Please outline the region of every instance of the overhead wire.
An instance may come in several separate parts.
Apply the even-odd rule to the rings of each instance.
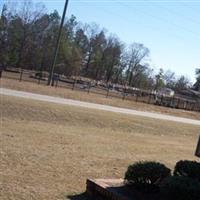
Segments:
[[[113,15],[118,17],[119,19],[125,23],[127,23],[130,27],[130,23],[133,24],[133,23],[135,24],[136,23],[143,26],[144,27],[146,27],[152,31],[158,33],[158,32],[162,34],[163,35],[169,36],[171,37],[175,37],[175,38],[180,40],[184,40],[184,38],[182,36],[174,34],[173,32],[173,34],[164,32],[158,27],[147,24],[140,23],[142,22],[138,20],[137,21],[134,17],[134,20],[131,19],[126,17],[126,16],[120,14],[104,8],[101,8],[101,12],[102,10],[103,12],[113,16]],[[91,2],[87,2],[88,4]]]
[[[166,7],[159,5],[155,5],[154,3],[154,6],[159,7],[162,9],[167,11],[167,12],[180,17],[185,19],[186,20],[196,24],[200,25],[200,21],[195,20],[192,18],[187,16],[187,17],[181,13],[177,12]]]
[[[186,32],[188,32],[196,36],[200,39],[200,33],[197,33],[180,25],[173,22],[169,21],[166,19],[159,16],[159,17],[156,16],[149,13],[145,12],[142,11],[137,9],[134,6],[134,9],[137,13],[137,11],[143,14],[144,15],[154,18],[157,20],[168,23],[170,25],[176,28],[177,30],[177,28],[181,29]],[[129,9],[131,9],[132,6],[122,3],[118,1],[116,1],[116,2],[125,7]]]
[[[191,10],[192,11],[198,14],[199,15],[200,14],[200,10],[197,10],[195,6],[195,9],[193,6],[192,8],[190,4],[193,3],[198,3],[196,6],[198,5],[200,8],[200,1],[193,2],[191,1],[184,1],[186,2],[181,2],[181,4],[185,6]]]

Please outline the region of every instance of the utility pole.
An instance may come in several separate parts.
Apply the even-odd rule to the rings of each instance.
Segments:
[[[60,26],[58,35],[55,48],[53,60],[50,70],[48,81],[48,85],[53,85],[53,80],[52,82],[54,71],[54,70],[56,63],[57,55],[59,50],[61,35],[64,22],[67,9],[68,3],[69,0],[66,0],[65,3],[65,4],[62,17]]]

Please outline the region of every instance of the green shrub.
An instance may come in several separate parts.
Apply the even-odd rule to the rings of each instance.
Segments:
[[[183,176],[188,177],[199,180],[200,182],[200,163],[199,163],[195,161],[190,161],[184,160],[186,161],[181,161],[177,162],[174,170],[174,175],[177,176]]]
[[[161,183],[160,188],[162,200],[199,200],[200,198],[200,183],[196,180],[186,177],[173,176],[166,179]]]
[[[125,180],[126,184],[133,185],[137,187],[138,189],[147,190],[152,190],[158,188],[158,184],[165,178],[171,175],[171,172],[169,168],[162,164],[157,162],[151,162],[145,161],[143,162],[138,162],[134,164],[129,166],[125,174]]]

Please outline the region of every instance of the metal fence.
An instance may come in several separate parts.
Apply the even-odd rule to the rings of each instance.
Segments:
[[[116,98],[120,99],[125,100],[140,102],[162,106],[199,112],[200,110],[200,101],[187,99],[174,96],[173,97],[165,96],[159,96],[152,92],[151,91],[134,89],[135,88],[128,88],[123,86],[114,88],[112,84],[99,83],[98,81],[90,80],[85,78],[69,77],[60,76],[54,76],[54,87],[60,87],[68,89],[77,90],[88,93],[93,93],[97,94],[102,95],[108,98]],[[48,79],[48,72],[43,72],[31,70],[23,70],[14,68],[10,68],[3,71],[2,76],[3,78],[12,79],[23,81],[31,82],[44,85],[47,85]]]

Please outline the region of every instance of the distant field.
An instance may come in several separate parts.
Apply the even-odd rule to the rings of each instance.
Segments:
[[[172,167],[178,159],[196,159],[193,155],[199,132],[199,127],[195,126],[162,121],[147,118],[135,117],[127,115],[118,114],[68,106],[54,104],[5,96],[1,96],[1,102],[0,106],[1,114],[0,144],[1,148],[0,154],[0,199],[5,200],[11,199],[16,200],[27,199],[47,200],[68,199],[81,200],[84,198],[71,198],[67,196],[83,193],[85,189],[85,182],[87,178],[116,178],[123,177],[125,171],[128,165],[139,160],[158,160]]]
[[[194,119],[199,119],[200,121],[200,114],[199,112],[195,112],[178,109],[174,109],[166,107],[157,106],[155,105],[138,102],[128,100],[124,100],[115,98],[110,98],[112,97],[107,98],[103,95],[92,93],[88,94],[87,92],[68,89],[66,88],[54,88],[44,85],[38,85],[37,83],[27,82],[24,81],[20,82],[18,80],[8,79],[3,78],[2,80],[1,78],[1,87],[32,92],[49,95],[56,96],[78,100],[96,103],[109,105],[126,108],[130,108],[143,111],[148,111],[178,116]]]

